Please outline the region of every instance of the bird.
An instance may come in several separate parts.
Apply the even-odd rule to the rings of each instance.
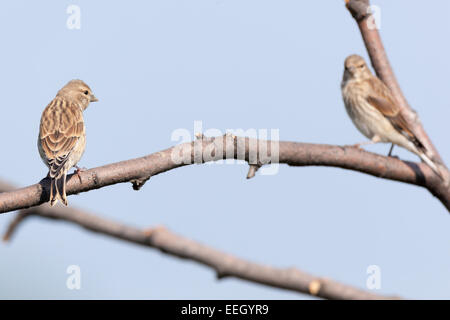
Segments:
[[[438,168],[436,163],[431,159],[425,146],[414,133],[408,122],[402,114],[397,102],[389,88],[385,85],[383,81],[373,74],[362,57],[358,55],[354,54],[349,56],[345,59],[343,78],[341,84],[342,95],[346,110],[353,123],[362,134],[371,140],[357,144],[358,147],[365,144],[370,144],[382,142],[400,146],[419,156],[442,180],[443,176]],[[392,146],[389,155],[389,157],[392,150]]]
[[[76,174],[82,170],[76,166],[84,152],[86,144],[85,126],[83,116],[83,111],[89,106],[90,102],[94,102],[98,101],[89,86],[81,80],[74,79],[70,81],[62,88],[57,93],[54,99],[47,105],[42,114],[40,122],[38,141],[38,150],[42,160],[49,170],[48,175],[50,179],[50,205],[53,206],[60,200],[66,207],[68,204],[66,193],[66,180],[67,172],[73,167],[77,168]]]

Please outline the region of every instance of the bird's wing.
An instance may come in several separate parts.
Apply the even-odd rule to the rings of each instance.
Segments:
[[[418,147],[424,150],[424,146],[417,138],[410,128],[408,123],[405,118],[402,114],[400,109],[395,101],[395,99],[387,86],[379,79],[374,77],[368,80],[367,83],[370,88],[369,92],[374,92],[374,95],[368,95],[367,98],[368,103],[370,104],[383,114],[391,123],[396,130],[407,138],[411,141]]]
[[[84,124],[81,109],[76,104],[60,99],[54,99],[46,108],[42,114],[39,137],[43,152],[45,153],[47,163],[50,169],[50,177],[52,178],[60,176],[60,171],[63,168],[76,144],[80,138],[84,133]]]

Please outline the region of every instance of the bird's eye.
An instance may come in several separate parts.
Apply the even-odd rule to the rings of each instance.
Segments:
[[[84,90],[84,94],[87,95],[90,93],[86,90],[85,92]]]
[[[360,65],[359,68],[363,68],[364,67],[364,63],[363,65]]]

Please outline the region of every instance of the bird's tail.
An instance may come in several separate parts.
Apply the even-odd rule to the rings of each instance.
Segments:
[[[442,173],[437,166],[435,162],[434,162],[423,152],[419,152],[418,154],[421,159],[439,176],[443,181],[444,179],[444,177]]]
[[[59,199],[63,204],[67,206],[68,204],[67,198],[66,195],[66,174],[63,174],[58,177],[51,178],[50,197],[50,206],[54,206],[57,202]]]

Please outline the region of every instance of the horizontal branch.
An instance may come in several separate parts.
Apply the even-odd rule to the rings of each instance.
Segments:
[[[4,236],[5,241],[9,240],[21,222],[29,216],[37,216],[50,219],[68,221],[91,231],[137,244],[157,249],[166,254],[198,262],[215,270],[218,278],[232,277],[277,288],[285,289],[327,299],[399,299],[395,297],[385,297],[368,292],[325,278],[320,278],[294,268],[282,269],[254,263],[214,249],[171,232],[163,227],[159,227],[143,230],[101,218],[71,207],[55,207],[39,206],[19,212],[9,226]]]
[[[446,208],[450,211],[450,188],[424,164],[399,160],[395,158],[383,156],[350,146],[338,146],[318,144],[270,141],[225,135],[220,137],[210,138],[204,138],[183,144],[139,158],[115,163],[80,172],[80,180],[77,176],[69,175],[67,183],[67,194],[70,195],[88,191],[119,183],[131,182],[134,189],[138,189],[151,177],[170,170],[191,164],[227,159],[235,159],[244,160],[255,166],[259,167],[269,163],[273,164],[278,163],[287,164],[293,166],[329,166],[353,170],[381,178],[403,182],[424,187],[440,200]],[[9,192],[0,193],[0,213],[8,212],[38,205],[48,201],[49,197],[49,180],[45,177],[39,183]],[[251,178],[255,170],[248,173]]]

